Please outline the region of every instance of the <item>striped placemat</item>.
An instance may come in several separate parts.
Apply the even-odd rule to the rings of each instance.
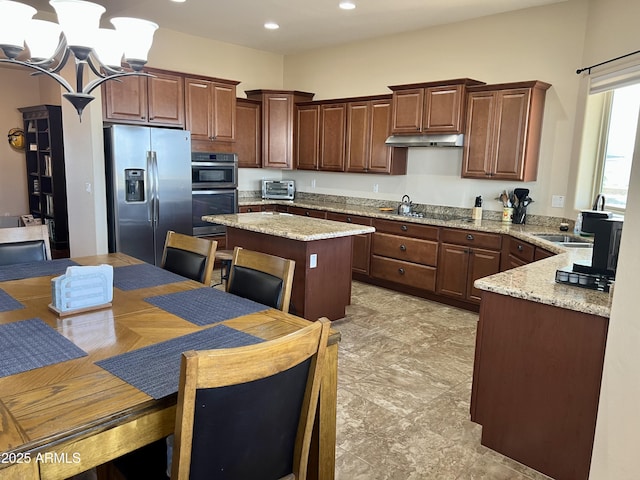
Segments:
[[[3,377],[85,356],[88,354],[82,350],[39,318],[33,318],[25,320],[0,325],[0,373],[0,377]]]
[[[114,287],[123,290],[132,290],[162,285],[171,283],[180,282],[187,280],[186,278],[150,264],[139,264],[124,266],[114,268]]]
[[[159,399],[177,392],[179,381],[181,355],[184,351],[229,348],[250,345],[265,341],[260,338],[223,325],[210,328],[126,353],[97,362],[97,365],[155,399]]]
[[[15,310],[25,308],[24,305],[11,296],[2,289],[0,287],[0,312]]]
[[[271,307],[213,288],[203,287],[198,289],[183,291],[146,298],[145,301],[199,326],[209,325],[233,318],[265,310]]]
[[[64,259],[56,259],[47,261],[43,261],[6,265],[0,267],[0,282],[5,281],[16,280],[44,276],[57,276],[66,273],[67,267],[79,265],[75,262],[66,258]]]

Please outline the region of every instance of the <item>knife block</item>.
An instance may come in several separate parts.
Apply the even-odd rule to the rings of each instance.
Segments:
[[[526,207],[524,206],[519,206],[514,208],[512,220],[513,225],[514,224],[525,224],[526,222]]]

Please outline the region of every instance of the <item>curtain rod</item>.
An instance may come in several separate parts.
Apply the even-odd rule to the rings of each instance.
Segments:
[[[576,74],[579,74],[585,71],[588,71],[588,74],[591,74],[591,70],[596,67],[604,65],[615,61],[624,58],[640,53],[640,49],[636,51],[632,52],[615,58],[604,61],[600,63],[596,64],[576,70]]]

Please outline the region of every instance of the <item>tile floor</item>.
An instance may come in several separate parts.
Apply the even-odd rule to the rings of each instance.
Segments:
[[[441,479],[544,480],[549,478],[480,445],[481,427],[468,419],[474,355],[477,314],[354,281],[351,304],[345,318],[334,322],[334,327],[342,333],[339,356],[336,480],[422,480]]]

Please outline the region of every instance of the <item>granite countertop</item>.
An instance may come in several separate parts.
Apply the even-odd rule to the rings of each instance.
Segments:
[[[226,226],[305,242],[370,233],[375,231],[374,227],[299,216],[285,213],[271,212],[248,213],[208,216],[201,217],[206,221],[221,224]]]
[[[317,201],[304,199],[292,201],[264,200],[257,198],[245,198],[239,205],[289,205],[303,208],[318,209],[339,213],[385,219],[494,233],[505,234],[545,249],[556,254],[555,256],[476,280],[475,287],[482,290],[605,317],[610,315],[611,298],[608,293],[556,283],[555,279],[556,269],[571,269],[574,262],[591,260],[592,248],[566,248],[535,236],[540,233],[561,234],[557,225],[520,225],[491,220],[474,221],[460,215],[450,214],[446,207],[430,216],[427,212],[425,218],[398,215],[394,211],[384,212],[375,206]],[[306,217],[298,217],[306,221],[313,220]]]

